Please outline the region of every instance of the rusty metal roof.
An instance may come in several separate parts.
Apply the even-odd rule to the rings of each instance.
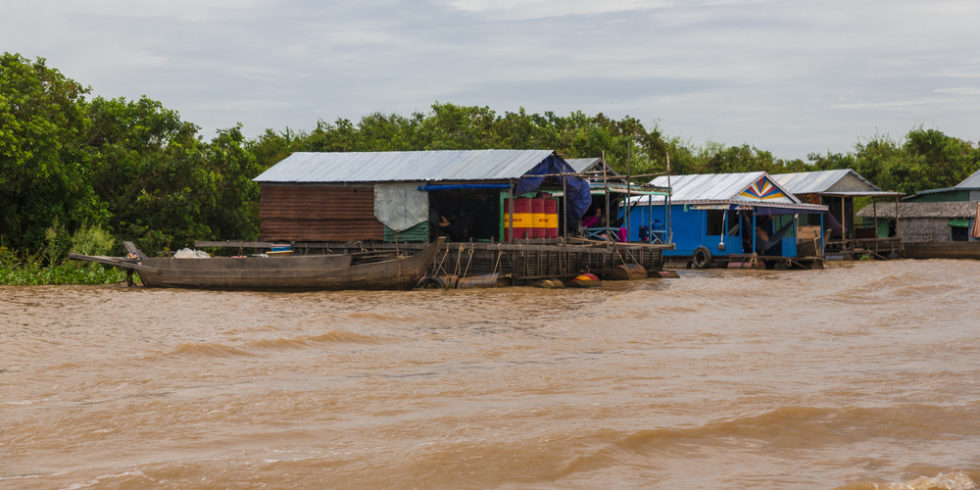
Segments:
[[[554,153],[552,150],[498,150],[449,150],[427,151],[361,152],[298,152],[277,163],[253,180],[264,183],[313,183],[459,181],[493,181],[517,179]]]

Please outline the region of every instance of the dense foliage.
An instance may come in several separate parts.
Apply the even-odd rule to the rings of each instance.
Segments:
[[[436,102],[428,113],[367,115],[356,122],[341,117],[332,123],[321,121],[309,132],[267,130],[255,139],[244,138],[240,126],[221,130],[209,141],[203,139],[196,124],[181,120],[179,114],[144,96],[138,100],[89,98],[90,90],[38,59],[33,61],[6,52],[0,58],[0,210],[0,240],[7,269],[15,262],[58,266],[64,262],[64,247],[81,231],[99,229],[116,239],[105,253],[119,253],[119,239],[134,239],[145,251],[154,252],[183,247],[198,239],[255,239],[258,233],[258,186],[250,179],[294,151],[359,151],[518,148],[550,148],[569,158],[603,156],[618,170],[636,175],[665,172],[668,153],[673,174],[766,170],[771,173],[851,167],[884,189],[907,192],[954,185],[980,166],[980,147],[933,130],[914,129],[899,143],[882,136],[856,145],[853,154],[810,154],[808,161],[780,159],[753,146],[690,145],[664,135],[658,127],[647,128],[636,118],[611,119],[601,114],[529,114],[523,110],[500,114],[488,108]]]

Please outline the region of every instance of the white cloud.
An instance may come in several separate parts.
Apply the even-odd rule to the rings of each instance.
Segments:
[[[357,118],[366,113],[424,111],[435,101],[488,106],[500,112],[525,107],[532,112],[604,112],[615,117],[628,114],[650,124],[657,120],[666,134],[697,142],[749,143],[787,157],[801,157],[811,151],[846,151],[855,141],[879,128],[897,133],[931,121],[948,132],[976,139],[975,113],[980,109],[973,80],[980,78],[980,60],[975,51],[980,42],[980,3],[965,0],[928,2],[897,0],[802,2],[787,0],[568,0],[424,0],[410,4],[391,1],[345,3],[304,1],[270,4],[253,0],[176,1],[170,2],[95,0],[88,2],[45,0],[19,2],[0,0],[0,45],[5,50],[47,58],[50,65],[108,97],[149,95],[205,128],[204,133],[242,121],[253,136],[268,128],[310,129],[318,119]]]

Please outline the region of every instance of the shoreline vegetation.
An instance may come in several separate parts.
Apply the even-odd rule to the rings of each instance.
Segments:
[[[434,102],[429,112],[407,115],[373,113],[355,121],[340,117],[333,122],[317,121],[312,131],[268,130],[253,139],[244,137],[241,124],[219,131],[210,141],[200,134],[200,128],[146,95],[138,99],[91,97],[92,89],[64,76],[42,58],[30,60],[12,52],[0,54],[0,212],[0,284],[93,284],[123,280],[101,265],[66,263],[67,251],[106,255],[122,255],[121,240],[132,240],[149,254],[163,254],[199,240],[257,239],[259,190],[252,178],[293,152],[383,151],[550,148],[567,158],[604,156],[613,168],[625,175],[628,162],[634,175],[666,172],[665,155],[670,154],[671,174],[743,172],[761,170],[774,173],[851,168],[884,189],[910,193],[920,190],[953,186],[980,167],[980,145],[948,136],[936,129],[913,128],[900,142],[881,134],[855,145],[853,153],[811,153],[806,160],[784,160],[746,143],[738,146],[709,143],[699,146],[670,137],[657,126],[649,128],[633,117],[613,118],[576,111],[569,114],[513,112],[498,113],[490,108]],[[94,249],[91,242],[93,229],[103,236]]]

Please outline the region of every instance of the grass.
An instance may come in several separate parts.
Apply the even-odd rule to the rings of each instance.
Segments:
[[[44,267],[33,264],[0,264],[0,284],[9,285],[47,285],[80,284],[89,285],[118,283],[126,280],[126,274],[123,270],[94,263],[72,263]]]

